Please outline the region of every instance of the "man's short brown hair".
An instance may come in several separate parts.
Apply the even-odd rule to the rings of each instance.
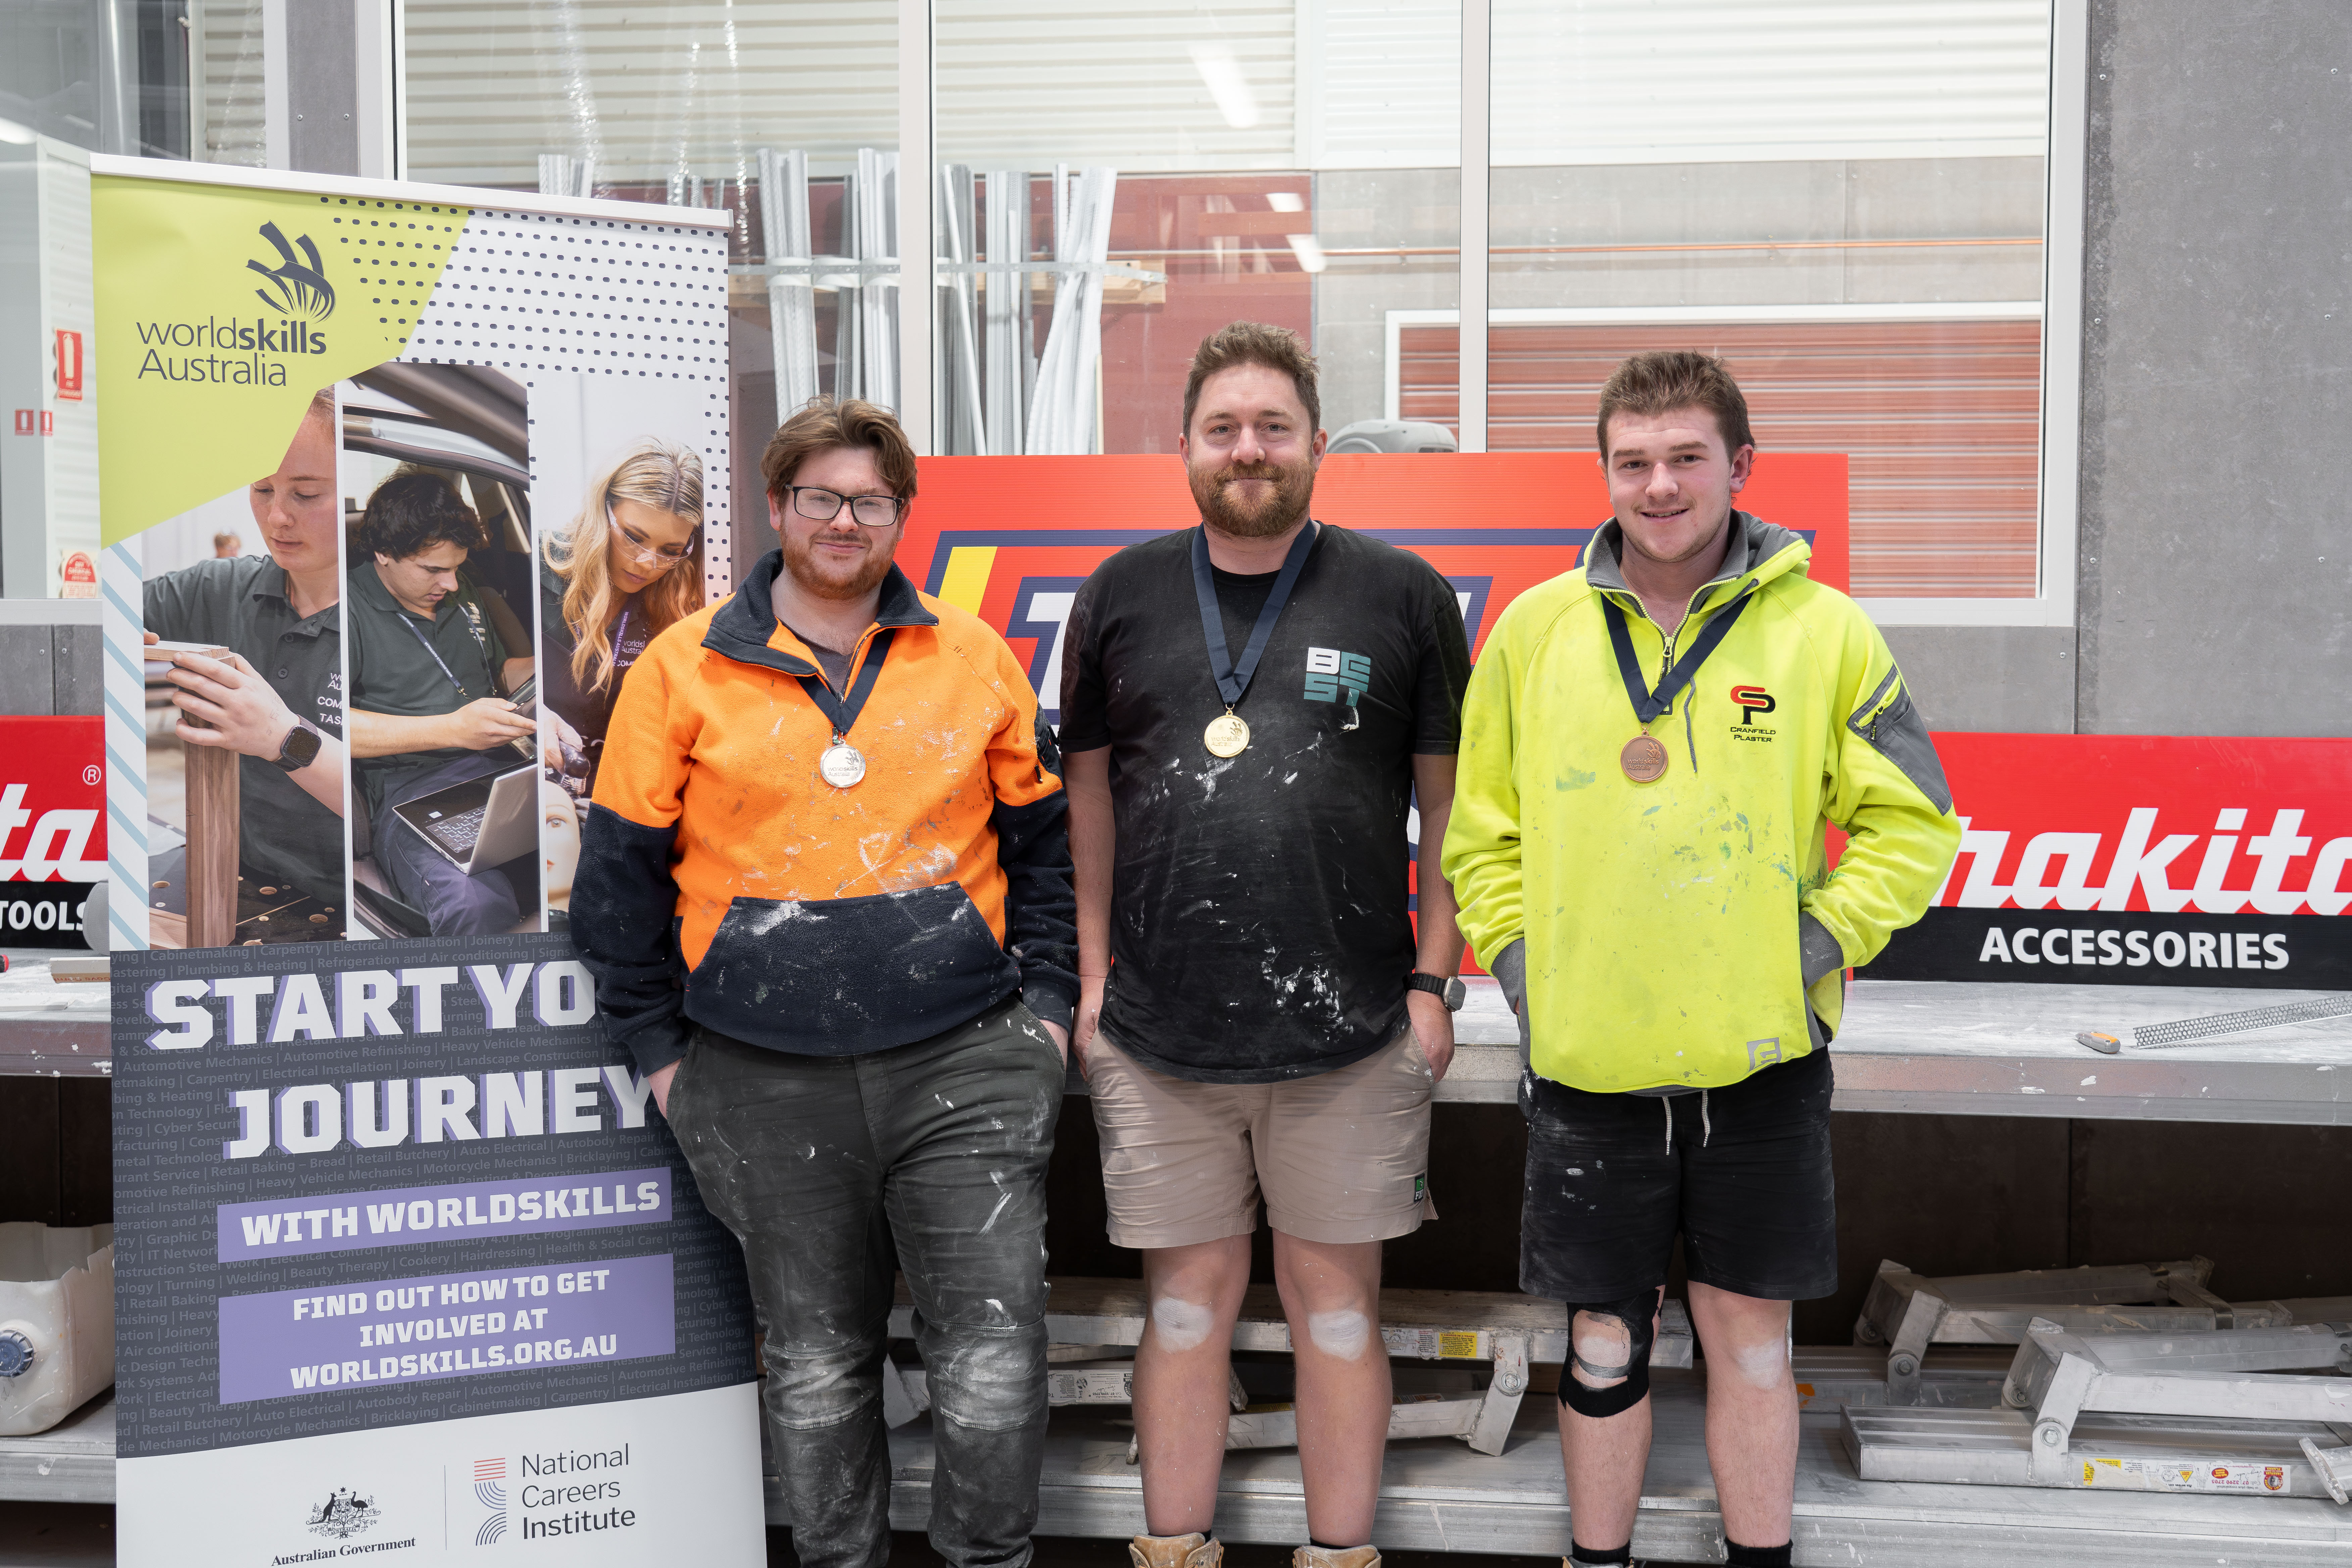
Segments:
[[[1290,375],[1307,419],[1309,438],[1321,427],[1317,361],[1301,336],[1290,330],[1251,321],[1235,321],[1202,341],[1193,357],[1187,380],[1182,408],[1183,430],[1188,437],[1202,384],[1210,376],[1240,365],[1255,364]]]
[[[1622,362],[1610,375],[1601,391],[1597,419],[1598,447],[1604,462],[1609,455],[1609,422],[1618,412],[1653,416],[1693,406],[1714,413],[1728,455],[1755,445],[1744,395],[1720,358],[1693,351],[1655,351],[1634,354]]]
[[[773,434],[761,455],[761,468],[767,494],[780,502],[803,462],[828,449],[860,447],[875,452],[881,477],[892,493],[903,500],[912,500],[917,490],[917,458],[894,414],[881,405],[860,399],[839,400],[818,396],[793,413]]]

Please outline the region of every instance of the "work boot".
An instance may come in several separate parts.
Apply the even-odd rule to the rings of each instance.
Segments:
[[[1223,1544],[1200,1531],[1176,1536],[1137,1535],[1131,1539],[1129,1551],[1133,1568],[1222,1568]]]
[[[1381,1568],[1381,1555],[1376,1547],[1369,1545],[1349,1549],[1333,1549],[1308,1544],[1297,1548],[1294,1553],[1293,1568]]]

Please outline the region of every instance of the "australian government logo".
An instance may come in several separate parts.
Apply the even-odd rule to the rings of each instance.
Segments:
[[[331,1489],[324,1500],[309,1507],[305,1523],[310,1533],[326,1539],[328,1545],[274,1556],[270,1560],[273,1567],[365,1556],[415,1548],[417,1537],[371,1541],[362,1539],[382,1523],[382,1510],[375,1500],[352,1488],[345,1487]]]
[[[289,378],[284,358],[327,353],[330,341],[319,326],[335,311],[336,296],[319,249],[306,234],[289,242],[275,223],[264,223],[257,232],[276,253],[276,262],[249,258],[243,267],[266,281],[252,291],[268,314],[209,316],[202,321],[139,321],[134,323],[144,353],[136,376],[154,375],[169,381],[232,385],[283,386]]]

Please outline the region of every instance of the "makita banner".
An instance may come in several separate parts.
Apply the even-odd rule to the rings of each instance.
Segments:
[[[1931,910],[1864,973],[1873,978],[2334,989],[2352,983],[2352,741],[2328,739],[2178,738],[1949,733],[1935,737],[1964,828],[1959,853]]]
[[[0,719],[0,881],[93,883],[105,878],[107,860],[102,719],[92,717],[12,717]]]
[[[80,913],[93,884],[104,879],[107,866],[106,787],[103,768],[103,721],[97,717],[0,717],[0,942],[17,947],[85,949]]]

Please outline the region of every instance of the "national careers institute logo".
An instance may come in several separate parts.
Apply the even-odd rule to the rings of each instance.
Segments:
[[[477,1500],[487,1511],[476,1531],[475,1544],[480,1546],[496,1542],[507,1533],[509,1524],[506,1458],[500,1458],[475,1460],[473,1488]]]
[[[264,222],[257,233],[275,253],[275,266],[265,258],[246,260],[244,269],[266,280],[253,294],[269,314],[212,316],[201,321],[140,320],[134,322],[144,354],[136,375],[142,381],[151,375],[173,382],[276,387],[287,384],[286,357],[326,354],[330,340],[316,325],[332,315],[337,297],[318,248],[307,234],[289,242],[275,223]]]

